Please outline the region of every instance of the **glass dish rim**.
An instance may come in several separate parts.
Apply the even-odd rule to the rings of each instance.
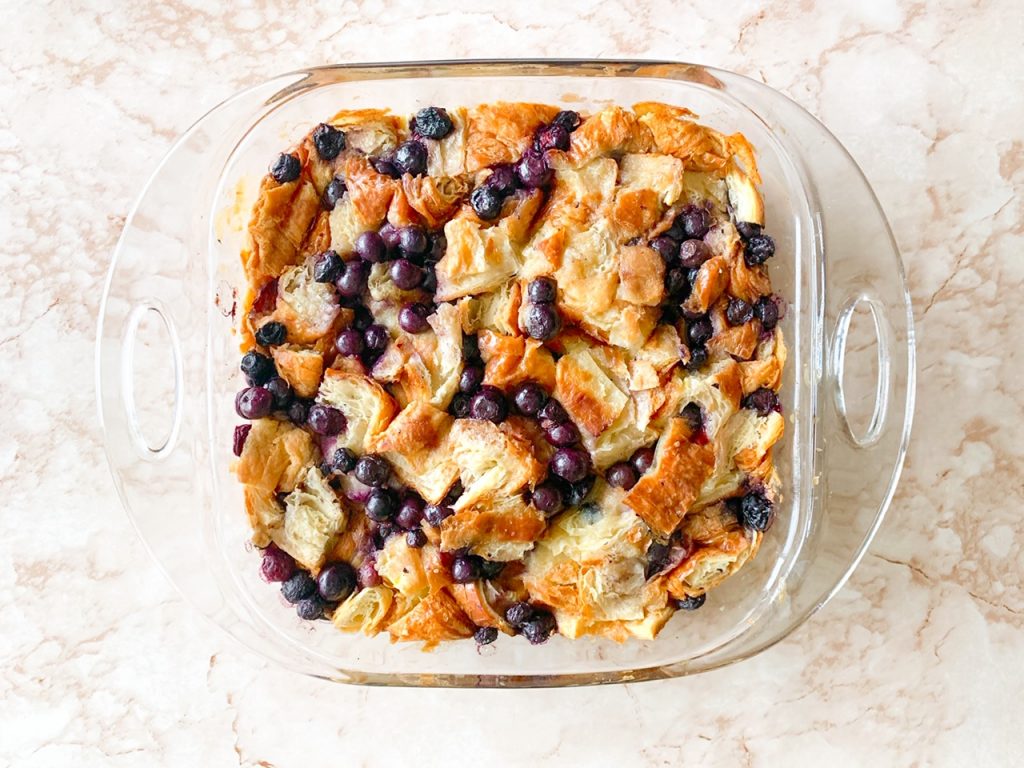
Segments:
[[[275,76],[231,95],[200,117],[172,145],[144,186],[127,219],[131,221],[144,195],[176,148],[212,113],[275,80],[337,71],[364,74],[352,80],[394,79],[401,76],[422,77],[432,73],[423,70],[443,68],[445,77],[595,76],[587,68],[605,70],[605,76],[620,76],[637,67],[663,66],[713,75],[717,73],[750,81],[760,87],[770,87],[739,74],[708,66],[668,60],[629,59],[485,59],[353,63],[305,68]],[[912,310],[902,261],[886,221],[886,228],[891,239],[907,317],[908,374],[906,404],[896,464],[870,526],[840,577],[821,599],[789,620],[787,629],[745,652],[697,670],[673,670],[673,666],[690,664],[694,659],[630,670],[523,676],[510,684],[520,687],[581,685],[657,679],[708,670],[746,659],[779,642],[801,626],[839,591],[862,560],[889,508],[903,469],[913,419],[916,369]],[[408,685],[400,675],[384,673],[350,673],[343,677],[306,672],[314,676],[351,683],[374,685]],[[416,678],[416,686],[481,686],[481,675],[437,674],[433,683]],[[116,474],[115,484],[132,523],[150,554],[160,563],[140,529]],[[110,286],[117,263],[116,254],[107,276],[107,284],[100,310],[100,332]],[[819,126],[848,157],[852,166],[863,179],[863,172],[835,136],[818,122]],[[98,398],[101,425],[107,439],[102,402]],[[509,687],[500,681],[510,676],[494,675],[495,687]],[[113,474],[108,440],[104,439],[104,449]],[[651,73],[643,76],[684,81],[688,78],[673,78]],[[805,199],[810,203],[814,196],[804,186]],[[282,96],[288,89],[281,89],[267,104]],[[873,191],[866,184],[876,206],[881,210]],[[118,253],[125,235],[123,231],[114,254]],[[99,344],[97,350],[97,379],[99,375]],[[532,67],[537,71],[522,71],[522,67]],[[220,626],[201,611],[215,626]],[[785,95],[770,89],[790,101]]]

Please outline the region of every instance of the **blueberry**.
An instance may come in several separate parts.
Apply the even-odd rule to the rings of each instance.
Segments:
[[[325,160],[334,160],[346,145],[346,137],[343,131],[327,124],[321,123],[312,133],[313,142],[320,157]]]
[[[419,110],[414,117],[414,129],[417,134],[426,138],[437,140],[443,139],[450,134],[454,127],[451,119],[445,109],[432,106]]]
[[[392,152],[382,156],[369,159],[372,167],[380,174],[394,178],[400,178],[402,174],[398,168],[394,161],[394,153]]]
[[[481,646],[490,644],[496,641],[498,634],[498,629],[494,627],[478,627],[474,632],[473,636],[476,643]]]
[[[710,250],[702,240],[693,239],[689,239],[682,242],[679,248],[679,259],[680,265],[688,269],[698,268],[712,257]]]
[[[695,371],[701,368],[707,362],[708,356],[707,350],[702,346],[692,346],[689,351],[689,359],[684,367],[689,371]]]
[[[534,490],[531,495],[531,502],[534,507],[545,514],[546,517],[550,517],[561,511],[563,504],[562,494],[556,484],[550,481],[539,484]]]
[[[752,409],[756,411],[759,416],[764,417],[768,416],[771,411],[781,411],[781,405],[777,395],[773,390],[762,387],[747,395],[742,399],[741,404],[743,408]]]
[[[390,264],[389,271],[391,279],[395,286],[402,290],[412,290],[419,286],[423,279],[423,270],[406,259],[397,259]]]
[[[367,308],[361,305],[354,308],[354,312],[351,326],[357,330],[364,331],[373,323],[373,316]]]
[[[468,365],[464,369],[460,377],[459,384],[459,390],[464,393],[468,394],[472,394],[477,391],[482,384],[484,379],[484,368],[478,365]]]
[[[298,158],[291,154],[287,154],[281,153],[270,168],[270,175],[280,184],[291,182],[295,180],[299,177],[301,170],[301,164]]]
[[[365,511],[367,516],[372,520],[379,522],[386,522],[391,520],[394,516],[396,512],[396,501],[393,493],[385,488],[374,488],[369,494],[365,503]]]
[[[296,612],[299,618],[308,621],[313,621],[322,617],[325,606],[324,600],[317,594],[299,601],[296,605]]]
[[[437,288],[437,278],[435,268],[430,262],[423,268],[423,278],[420,286],[421,290],[425,291],[431,294],[435,293]]]
[[[443,505],[426,505],[424,508],[424,518],[432,527],[439,527],[444,519],[451,516],[454,512],[451,507]]]
[[[354,328],[349,328],[344,330],[338,335],[335,345],[339,353],[345,356],[356,356],[362,353],[365,347],[364,335]]]
[[[336,408],[321,404],[315,404],[310,407],[307,422],[310,428],[316,433],[323,436],[334,436],[344,431],[347,425],[345,415]]]
[[[477,580],[481,576],[480,559],[471,555],[456,556],[452,562],[451,571],[453,580],[458,583],[468,583]]]
[[[674,267],[666,271],[665,280],[665,286],[667,295],[671,297],[679,299],[687,295],[691,287],[687,277],[687,269],[680,267]]]
[[[578,428],[571,422],[557,423],[545,431],[545,436],[548,442],[557,447],[564,447],[576,444],[580,439],[580,434]]]
[[[353,567],[347,562],[339,561],[324,566],[317,577],[319,595],[325,600],[331,602],[339,602],[344,600],[354,591],[356,584],[356,573]]]
[[[376,263],[384,261],[386,256],[386,245],[381,235],[376,232],[367,231],[360,234],[356,239],[354,245],[354,250],[362,260],[372,263]]]
[[[347,264],[343,273],[335,282],[335,286],[341,296],[348,299],[354,299],[360,296],[366,287],[369,270],[367,264],[353,261]]]
[[[687,332],[688,337],[691,342],[696,345],[702,345],[712,337],[713,333],[713,328],[710,320],[707,316],[702,316],[688,323]]]
[[[561,328],[560,318],[556,308],[550,304],[531,304],[527,310],[524,324],[525,330],[530,337],[542,341],[547,341],[555,337]]]
[[[395,151],[393,162],[396,169],[402,174],[409,174],[415,176],[425,174],[427,167],[427,152],[425,147],[421,142],[414,140],[408,140],[399,145]]]
[[[645,578],[649,578],[663,571],[667,563],[670,551],[670,547],[666,544],[655,541],[649,545],[646,553],[647,563],[645,570]]]
[[[470,196],[470,203],[479,218],[487,221],[492,220],[498,217],[501,211],[502,205],[502,198],[496,189],[487,184],[484,184],[474,189]]]
[[[534,614],[534,609],[529,603],[521,601],[513,604],[506,609],[505,614],[505,619],[509,625],[518,630],[522,628],[524,624],[532,618]]]
[[[680,216],[683,232],[688,239],[701,239],[707,234],[710,224],[706,211],[695,206],[690,206],[680,214]]]
[[[480,361],[481,357],[479,347],[479,341],[477,336],[473,334],[464,334],[462,341],[462,354],[464,359],[468,362]]]
[[[579,125],[581,121],[579,114],[571,110],[563,110],[558,112],[552,121],[552,124],[560,125],[564,127],[570,132],[574,131]]]
[[[296,603],[315,594],[317,589],[317,584],[307,571],[299,570],[282,582],[281,592],[286,601],[292,604]]]
[[[236,456],[241,456],[246,440],[251,429],[252,424],[242,424],[235,427],[233,435],[233,454]]]
[[[764,532],[771,526],[774,518],[774,508],[773,503],[760,492],[750,492],[743,497],[740,506],[740,513],[741,521],[744,525],[757,531]]]
[[[754,311],[756,315],[761,322],[764,330],[769,331],[775,328],[778,322],[780,316],[778,304],[771,296],[761,296],[754,305]]]
[[[273,405],[273,397],[271,393],[261,387],[254,386],[243,389],[237,395],[235,401],[236,413],[243,418],[251,420],[259,419],[269,415]]]
[[[282,582],[290,578],[295,571],[295,561],[289,554],[280,549],[275,544],[270,544],[263,552],[260,568],[260,572],[263,579],[268,582]]]
[[[541,385],[534,382],[525,382],[517,386],[513,393],[513,401],[518,411],[527,416],[536,416],[544,406],[548,398],[547,394]]]
[[[470,410],[471,396],[465,393],[459,392],[454,395],[448,409],[450,414],[457,419],[470,417]]]
[[[398,245],[401,250],[409,254],[422,254],[427,251],[429,243],[426,235],[423,229],[417,226],[408,226],[398,229]]]
[[[255,351],[249,351],[241,358],[240,369],[250,384],[257,385],[263,384],[276,374],[276,371],[273,360],[267,356]]]
[[[586,451],[578,448],[565,447],[557,450],[550,460],[550,469],[556,475],[571,483],[579,482],[587,475],[590,469],[590,457]]]
[[[547,400],[546,404],[542,407],[538,413],[540,419],[557,423],[563,423],[569,420],[568,414],[558,401],[552,398]]]
[[[670,264],[678,258],[680,246],[678,242],[664,235],[651,240],[650,247],[658,253],[666,264]]]
[[[287,410],[287,416],[292,423],[298,426],[304,426],[307,422],[311,403],[307,400],[301,399],[295,399],[289,406]]]
[[[754,315],[754,310],[752,306],[744,300],[737,298],[731,298],[728,303],[726,311],[726,318],[730,325],[735,326],[743,325],[753,319]]]
[[[655,456],[655,450],[651,447],[643,447],[634,452],[629,461],[637,472],[642,475],[649,471],[654,464]]]
[[[313,276],[315,281],[321,283],[332,283],[336,281],[344,271],[345,265],[340,256],[334,250],[329,250],[319,253],[315,258],[313,269]]]
[[[366,559],[359,567],[357,573],[357,584],[362,588],[377,586],[381,584],[381,579],[376,569],[375,562],[370,559]]]
[[[752,267],[762,264],[774,255],[775,251],[775,244],[773,238],[767,235],[756,235],[747,240],[744,257],[746,264]]]
[[[634,467],[626,462],[620,462],[611,466],[606,473],[606,481],[611,485],[628,491],[635,485],[638,479],[637,473]]]
[[[391,472],[390,467],[385,459],[375,454],[368,454],[363,456],[357,461],[354,472],[357,479],[365,485],[373,487],[382,487],[387,483]]]
[[[324,208],[329,211],[333,211],[337,204],[343,197],[346,191],[346,186],[343,180],[336,176],[327,186],[324,192],[322,202]]]
[[[503,394],[500,390],[492,386],[482,386],[478,392],[473,396],[470,402],[470,416],[475,419],[481,419],[496,423],[504,421],[508,414],[508,406]]]
[[[261,326],[255,333],[255,338],[258,343],[263,346],[268,346],[281,345],[286,341],[287,335],[287,329],[284,324],[276,321],[269,321]]]
[[[680,413],[681,418],[685,420],[691,432],[696,433],[703,431],[704,427],[704,416],[700,405],[694,402],[690,402],[684,407]]]
[[[557,284],[553,279],[546,277],[541,277],[529,282],[527,289],[527,293],[530,301],[539,304],[545,304],[555,302],[557,295]]]
[[[526,151],[516,165],[516,174],[523,187],[530,188],[537,188],[545,186],[549,183],[553,175],[543,154],[533,151]]]
[[[347,473],[353,470],[356,464],[356,459],[353,453],[349,449],[342,447],[335,450],[330,459],[330,468],[333,472],[342,473]]]
[[[577,482],[569,484],[567,490],[564,494],[564,501],[569,506],[580,506],[592,490],[596,482],[596,477],[593,475],[589,475]]]
[[[486,185],[496,192],[499,196],[503,198],[514,193],[518,186],[518,181],[514,166],[507,164],[492,166],[491,173],[486,180]]]
[[[381,352],[385,350],[390,340],[390,337],[387,330],[383,325],[377,324],[372,324],[366,328],[363,334],[364,338],[364,348],[369,351],[374,352]]]
[[[400,309],[398,320],[399,326],[405,331],[409,333],[418,334],[428,329],[429,325],[426,319],[430,312],[429,308],[422,304],[407,304]]]
[[[523,624],[521,628],[521,632],[532,645],[539,645],[545,643],[554,631],[556,626],[556,622],[551,614],[545,611],[535,611],[534,616]]]
[[[535,144],[536,148],[540,151],[552,149],[563,150],[568,150],[570,143],[570,134],[568,129],[563,125],[557,123],[553,123],[540,129],[537,133]]]
[[[425,260],[435,263],[441,260],[445,256],[447,245],[447,239],[442,230],[432,235],[430,249]]]
[[[736,228],[741,237],[746,240],[761,234],[762,226],[756,223],[750,222],[736,222]]]
[[[407,495],[402,499],[395,517],[395,523],[402,528],[408,530],[416,528],[420,525],[424,515],[424,506],[423,502],[419,497],[412,495]]]
[[[490,580],[499,577],[503,571],[506,565],[504,562],[492,561],[482,559],[480,563],[480,573],[482,578]]]
[[[406,543],[411,548],[422,548],[428,541],[426,534],[422,529],[417,528],[406,532]]]
[[[685,610],[689,611],[696,610],[703,606],[706,600],[706,595],[704,594],[693,596],[688,596],[680,600],[675,601],[675,607],[680,610]]]
[[[270,379],[263,387],[272,395],[274,410],[286,410],[292,401],[294,396],[292,388],[286,380],[278,375]]]

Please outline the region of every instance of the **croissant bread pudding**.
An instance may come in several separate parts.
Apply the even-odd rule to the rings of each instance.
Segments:
[[[753,148],[741,134],[726,136],[698,123],[687,109],[650,102],[586,115],[543,104],[494,103],[468,108],[426,107],[408,119],[382,110],[341,111],[274,160],[260,187],[242,257],[248,287],[241,303],[242,372],[249,383],[236,397],[235,464],[265,581],[277,583],[303,620],[329,619],[337,628],[425,644],[465,638],[491,644],[500,632],[543,644],[550,635],[653,639],[676,610],[700,608],[707,592],[752,559],[774,518],[780,490],[770,450],[784,431],[778,392],[786,354],[778,322],[784,305],[772,292],[766,265],[776,246],[762,231],[764,212]]]

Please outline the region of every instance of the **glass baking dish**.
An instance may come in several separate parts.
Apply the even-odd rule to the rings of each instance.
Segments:
[[[383,685],[508,687],[577,685],[666,678],[699,672],[750,657],[791,633],[839,589],[860,560],[887,510],[903,464],[913,411],[914,355],[912,320],[901,261],[882,210],[854,160],[822,125],[793,102],[765,85],[722,70],[671,62],[557,61],[468,61],[335,66],[282,75],[236,95],[207,114],[180,138],[152,176],[127,220],[111,265],[100,315],[97,346],[97,389],[107,457],[123,503],[145,545],[184,597],[218,626],[254,651],[299,672],[342,682]],[[342,108],[385,106],[404,114],[426,105],[466,105],[500,99],[548,102],[583,110],[649,100],[688,106],[719,131],[744,133],[758,151],[769,231],[779,244],[770,268],[774,289],[790,302],[782,326],[791,352],[781,395],[787,410],[787,434],[774,450],[785,493],[779,516],[755,560],[713,592],[702,611],[674,616],[655,642],[555,638],[540,648],[507,637],[479,650],[472,642],[450,643],[426,654],[416,645],[338,633],[328,622],[304,623],[282,605],[277,589],[260,581],[238,484],[229,472],[234,395],[240,384],[233,300],[243,278],[238,256],[249,206],[270,159],[322,119]],[[844,366],[848,350],[857,350],[857,365]]]

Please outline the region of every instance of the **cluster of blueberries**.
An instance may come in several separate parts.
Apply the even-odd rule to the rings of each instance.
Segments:
[[[707,314],[689,315],[678,307],[690,294],[703,264],[713,256],[704,239],[711,227],[711,217],[705,208],[689,204],[675,219],[670,228],[648,243],[665,261],[665,287],[669,305],[664,307],[663,322],[674,322],[680,313],[686,321],[686,338],[689,355],[686,368],[693,370],[700,368],[707,360],[706,342],[713,336],[713,326]],[[763,331],[772,331],[780,318],[780,304],[775,297],[762,296],[753,304],[735,297],[730,298],[726,311],[727,322],[734,326],[742,325],[756,317],[761,320]],[[744,259],[749,267],[762,264],[775,253],[775,242],[770,236],[762,234],[760,225],[740,222],[737,228],[744,242]]]
[[[351,595],[356,587],[358,578],[355,570],[348,562],[338,561],[325,564],[314,580],[309,572],[299,567],[292,557],[271,543],[263,552],[260,570],[262,577],[269,582],[280,582],[282,594],[287,601],[295,606],[297,615],[302,619],[311,621],[319,619]]]

